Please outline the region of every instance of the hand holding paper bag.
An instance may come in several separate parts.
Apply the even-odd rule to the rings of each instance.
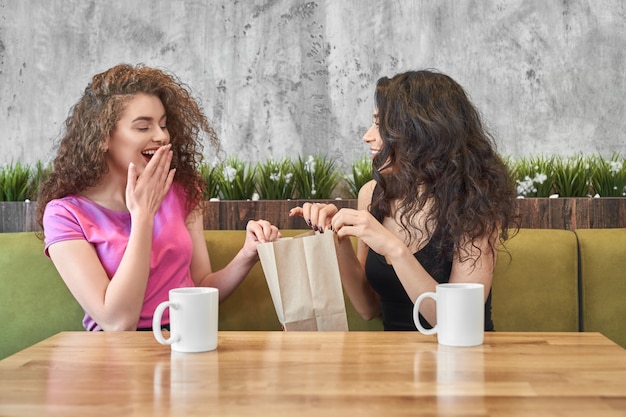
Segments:
[[[291,238],[284,238],[273,242],[257,244],[257,249],[278,318],[285,331],[301,330],[306,331],[348,331],[348,325],[336,251],[337,239],[335,233],[320,233],[310,232]]]

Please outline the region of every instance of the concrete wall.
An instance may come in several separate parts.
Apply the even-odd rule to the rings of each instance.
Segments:
[[[17,160],[27,163],[48,159],[70,106],[74,104],[93,74],[121,62],[142,63],[170,69],[193,88],[201,100],[222,141],[226,153],[255,161],[272,157],[325,154],[347,164],[365,154],[366,148],[359,140],[371,121],[373,86],[377,77],[415,68],[438,68],[464,85],[496,135],[500,153],[504,155],[626,153],[626,72],[626,8],[624,0],[325,0],[306,1],[286,0],[194,1],[174,0],[0,0],[0,165]]]

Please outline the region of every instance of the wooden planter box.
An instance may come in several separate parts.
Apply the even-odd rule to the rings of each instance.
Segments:
[[[539,228],[572,230],[590,228],[626,228],[626,197],[604,198],[529,198],[516,200],[521,228]],[[275,200],[241,201],[224,200],[216,202],[205,202],[204,226],[206,230],[244,230],[249,219],[266,219],[282,229],[297,229],[308,228],[301,217],[288,217],[289,210],[307,200]],[[36,202],[0,202],[0,232],[17,232],[38,230],[34,217]],[[341,208],[356,208],[357,204],[356,198],[342,200],[316,200],[320,202],[331,202]]]
[[[0,202],[0,232],[19,232],[40,230],[35,220],[35,214],[36,202]]]
[[[568,230],[596,228],[626,228],[626,197],[604,197],[602,198],[529,198],[516,200],[520,219],[520,227],[527,228],[563,229]]]

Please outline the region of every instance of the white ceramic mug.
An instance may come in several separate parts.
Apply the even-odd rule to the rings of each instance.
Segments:
[[[447,283],[437,285],[436,292],[427,292],[420,295],[415,302],[413,314],[415,325],[421,333],[429,335],[436,333],[439,344],[450,346],[473,346],[482,344],[484,337],[484,285],[476,283]],[[432,298],[436,303],[436,314],[437,324],[431,329],[424,329],[419,320],[419,311],[420,303],[427,298]]]
[[[169,301],[165,301],[159,304],[155,310],[153,318],[153,333],[158,343],[171,345],[172,351],[181,352],[200,352],[214,350],[217,346],[219,297],[217,288],[199,287],[189,287],[169,290]],[[170,337],[165,340],[161,328],[162,314],[166,308],[170,308]]]

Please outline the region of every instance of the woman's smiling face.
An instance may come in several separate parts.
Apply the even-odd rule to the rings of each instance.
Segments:
[[[137,168],[137,175],[141,173],[156,150],[160,147],[169,144],[170,136],[167,129],[165,109],[161,101],[157,96],[138,93],[127,100],[123,112],[107,142],[107,155],[110,172],[126,175],[129,163],[133,162]]]
[[[364,135],[362,139],[369,147],[369,151],[372,159],[376,158],[381,151],[384,145],[384,143],[380,133],[379,126],[379,117],[378,110],[374,110],[372,117],[372,124]],[[378,170],[382,173],[388,173],[393,172],[393,167],[388,166],[389,162],[389,158],[379,167],[383,167]]]
[[[383,145],[379,130],[378,115],[378,111],[374,110],[372,117],[372,124],[363,136],[362,140],[369,145],[369,149],[372,159],[376,156],[382,147]]]

